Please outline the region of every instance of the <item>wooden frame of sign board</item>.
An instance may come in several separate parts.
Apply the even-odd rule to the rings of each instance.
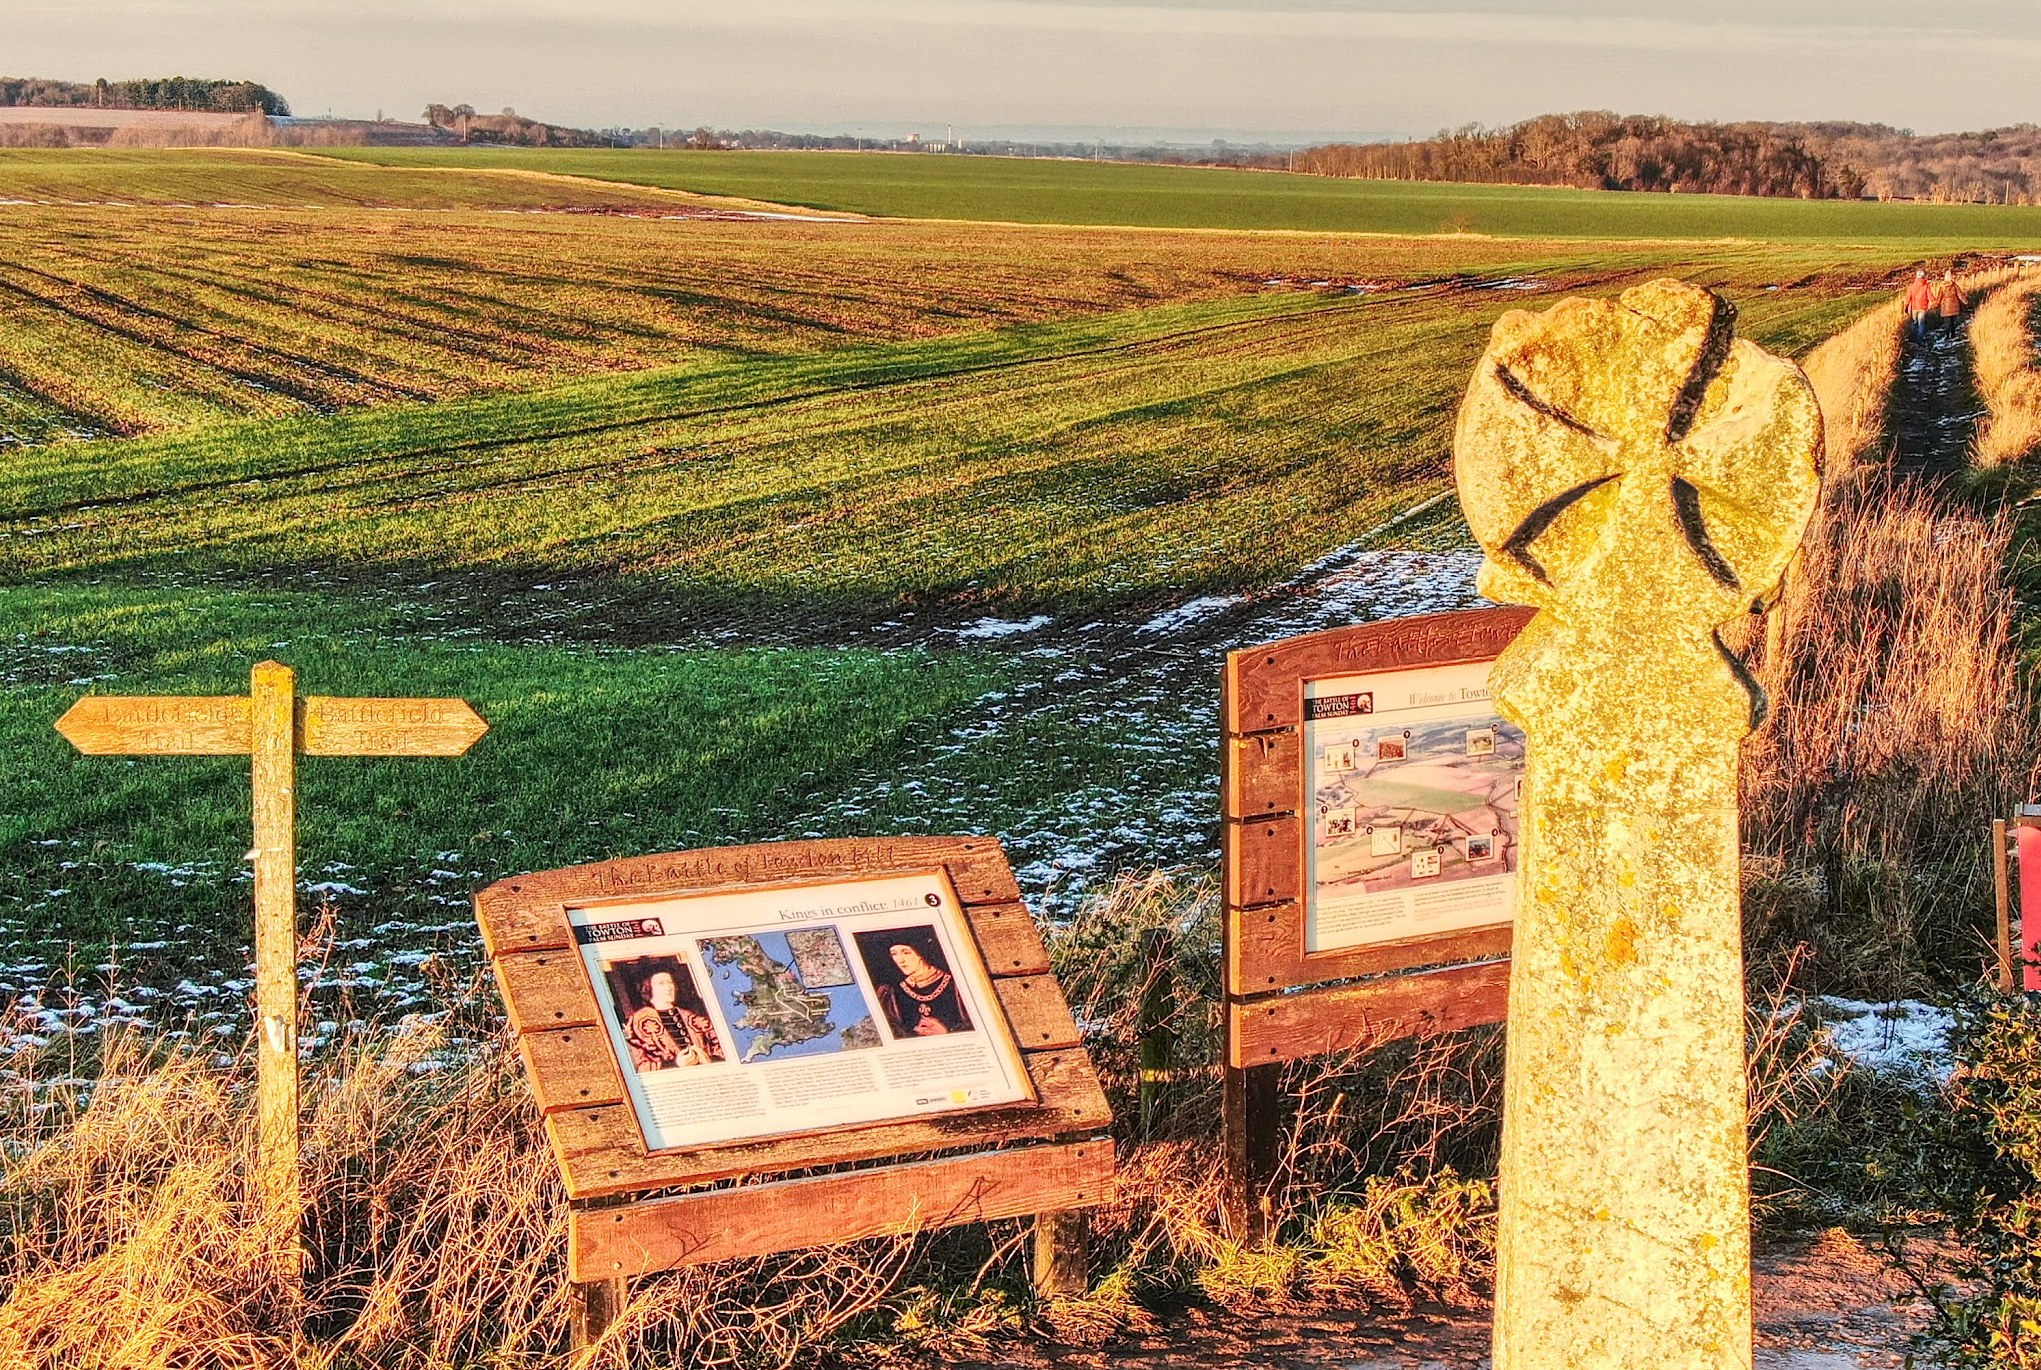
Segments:
[[[1110,1109],[999,843],[978,837],[909,837],[771,843],[624,859],[503,879],[476,895],[477,917],[569,1197],[569,1275],[579,1285],[612,1284],[589,1298],[612,1313],[623,1278],[663,1269],[978,1220],[1037,1215],[1037,1280],[1062,1292],[1083,1281],[1080,1209],[1106,1201],[1114,1175]],[[1032,1102],[654,1151],[647,1144],[569,912],[599,905],[733,891],[841,885],[934,871],[946,878],[1027,1077]],[[933,1154],[935,1158],[857,1170],[842,1166]],[[799,1178],[756,1181],[798,1170]]]
[[[1281,1063],[1407,1037],[1500,1021],[1506,1016],[1509,922],[1313,950],[1308,947],[1310,844],[1316,819],[1305,737],[1311,691],[1319,682],[1492,662],[1533,616],[1532,610],[1510,607],[1401,618],[1312,634],[1229,653],[1223,674],[1222,835],[1224,918],[1226,1209],[1235,1231],[1257,1241],[1265,1232],[1267,1185],[1274,1178],[1279,1137]]]

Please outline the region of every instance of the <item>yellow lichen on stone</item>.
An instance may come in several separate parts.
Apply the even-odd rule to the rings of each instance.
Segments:
[[[1538,892],[1518,909],[1511,984],[1497,1283],[1495,1370],[1722,1370],[1751,1364],[1742,982],[1737,887],[1736,744],[1763,704],[1716,630],[1775,587],[1818,496],[1819,408],[1797,367],[1733,336],[1733,309],[1706,289],[1662,280],[1609,300],[1568,300],[1542,313],[1512,312],[1499,320],[1458,415],[1455,471],[1469,524],[1486,553],[1479,586],[1488,597],[1542,609],[1491,674],[1497,706],[1529,733],[1521,886]]]

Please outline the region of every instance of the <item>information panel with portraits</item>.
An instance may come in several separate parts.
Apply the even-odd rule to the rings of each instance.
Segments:
[[[1071,1211],[1105,1201],[1114,1175],[1109,1106],[999,843],[984,837],[908,837],[770,843],[640,857],[507,878],[477,895],[477,915],[570,1201],[569,1267],[575,1281],[613,1280],[662,1269],[977,1220]]]
[[[1034,1091],[948,876],[940,868],[857,880],[570,905],[568,911],[646,1146],[655,1151],[1033,1101]]]

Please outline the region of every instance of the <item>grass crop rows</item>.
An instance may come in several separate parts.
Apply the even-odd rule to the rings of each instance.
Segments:
[[[361,405],[529,389],[578,375],[821,351],[863,341],[929,339],[963,331],[1278,288],[1398,285],[1459,276],[1540,275],[1560,284],[1658,264],[1669,270],[1799,286],[1802,305],[1905,261],[1902,251],[1608,246],[1459,238],[1408,240],[1326,235],[1088,230],[918,223],[810,223],[700,218],[688,197],[500,168],[397,169],[289,154],[0,151],[0,219],[9,247],[0,264],[0,446],[158,431],[241,417],[280,417]],[[1817,310],[1796,344],[1833,331]]]
[[[832,603],[864,614],[927,599],[1023,606],[1053,600],[1137,599],[1260,583],[1290,573],[1443,481],[1450,411],[1489,322],[1518,297],[1512,292],[1428,290],[1373,298],[1270,294],[907,344],[585,382],[537,395],[208,429],[153,441],[23,452],[0,478],[0,566],[9,577],[62,571],[253,572],[279,567],[490,569],[528,580],[554,573],[659,575],[678,609],[769,599],[785,613]],[[1753,295],[1752,332],[1794,331],[1863,302],[1779,291]]]

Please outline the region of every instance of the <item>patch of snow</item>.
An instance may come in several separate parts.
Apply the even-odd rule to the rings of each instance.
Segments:
[[[1049,615],[1037,615],[1024,620],[1006,620],[990,617],[981,618],[972,625],[956,630],[956,637],[966,639],[988,639],[999,638],[1037,631],[1049,625],[1053,620]]]
[[[1859,1067],[1881,1073],[1940,1085],[1948,1080],[1956,1064],[1947,1044],[1953,1017],[1949,1009],[1911,999],[1882,1004],[1825,996],[1813,1000],[1823,1028],[1835,1050]]]
[[[1240,602],[1245,597],[1238,595],[1200,597],[1164,611],[1152,617],[1137,627],[1136,632],[1149,633],[1174,631],[1179,629]]]

